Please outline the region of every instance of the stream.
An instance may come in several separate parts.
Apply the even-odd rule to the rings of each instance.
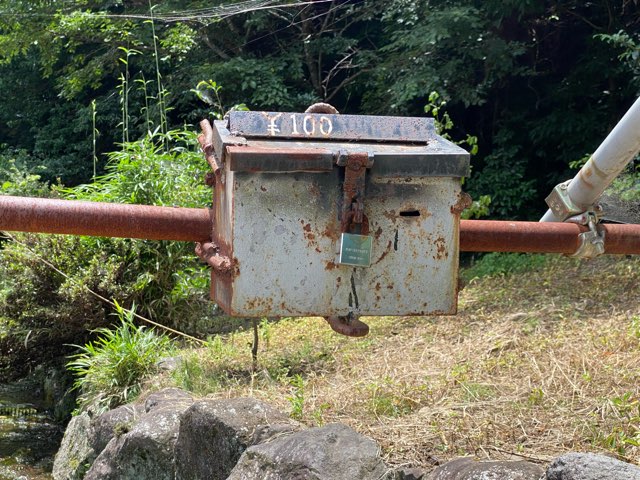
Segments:
[[[34,381],[24,380],[13,384],[0,384],[0,480],[50,480],[54,456],[60,444],[63,433],[63,428],[53,420],[49,406],[43,395],[41,385]]]

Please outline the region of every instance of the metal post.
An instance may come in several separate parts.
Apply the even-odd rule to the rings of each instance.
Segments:
[[[640,151],[640,97],[631,107],[573,179],[568,183],[559,184],[547,199],[550,208],[542,218],[540,222],[561,222],[572,216],[577,215],[591,209],[605,190],[615,178]]]
[[[38,198],[0,196],[0,230],[114,237],[147,239],[156,240],[201,241],[210,239],[212,226],[210,209],[182,208],[139,205],[131,205]]]

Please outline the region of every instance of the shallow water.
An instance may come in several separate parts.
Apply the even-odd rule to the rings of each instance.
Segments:
[[[47,480],[52,478],[50,474],[55,453],[59,447],[63,432],[62,427],[54,422],[43,398],[41,389],[36,382],[24,381],[7,385],[0,385],[0,480]]]

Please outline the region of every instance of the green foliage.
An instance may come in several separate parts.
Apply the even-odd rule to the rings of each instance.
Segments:
[[[466,145],[469,150],[469,152],[472,156],[478,154],[478,137],[467,134],[465,140],[454,141],[449,132],[454,128],[454,123],[449,114],[445,109],[447,103],[440,95],[437,91],[432,91],[429,95],[428,99],[429,103],[424,108],[425,112],[433,116],[435,123],[437,133],[447,139],[453,141],[458,145]]]
[[[318,100],[333,103],[342,113],[422,115],[424,104],[445,128],[454,117],[457,125],[444,134],[463,141],[474,156],[474,174],[465,185],[475,198],[491,197],[490,216],[538,218],[544,208],[543,198],[555,184],[568,178],[570,161],[595,148],[636,95],[640,77],[639,46],[640,5],[630,2],[615,3],[508,1],[450,1],[364,0],[357,2],[315,2],[282,8],[245,8],[220,0],[211,1],[205,9],[199,1],[128,2],[0,2],[0,89],[22,93],[4,96],[0,101],[0,143],[24,149],[47,168],[40,175],[53,184],[59,176],[67,186],[91,179],[94,163],[99,171],[116,142],[139,139],[158,124],[163,135],[180,124],[195,124],[205,116],[219,115],[230,105],[245,104],[255,110],[301,111]],[[187,93],[195,88],[199,99]]]
[[[640,203],[640,161],[632,162],[613,182],[607,190],[607,193],[618,197],[624,201]]]
[[[510,253],[495,252],[484,255],[471,266],[465,269],[461,270],[461,276],[466,280],[470,280],[474,278],[480,278],[490,276],[505,275],[533,270],[542,267],[547,261],[549,257],[541,254],[530,254]]]
[[[37,174],[29,173],[27,165],[33,161],[25,150],[14,150],[10,151],[0,152],[0,194],[5,195],[20,195],[36,197],[50,196],[50,191],[48,185],[41,181],[41,177]]]
[[[640,401],[635,392],[626,392],[623,395],[607,399],[606,404],[609,410],[611,410],[616,419],[616,424],[610,432],[596,432],[595,437],[596,442],[604,447],[615,451],[621,455],[625,455],[628,447],[640,447]]]
[[[99,335],[97,339],[83,346],[78,346],[79,353],[72,356],[66,367],[77,377],[74,386],[80,393],[78,400],[80,410],[89,411],[98,414],[134,400],[140,392],[143,382],[155,372],[158,360],[170,352],[171,342],[168,337],[134,324],[133,310],[126,310],[118,305],[117,312],[120,322],[116,328],[101,328],[94,332]]]
[[[109,162],[105,169],[107,173],[92,183],[64,190],[63,193],[69,198],[81,200],[122,203],[192,207],[201,207],[211,202],[211,190],[202,182],[207,167],[197,146],[196,133],[186,129],[169,131],[165,136],[156,131],[137,141],[123,144],[122,149],[108,154]],[[170,148],[165,150],[164,143],[170,141]]]
[[[227,110],[222,101],[221,94],[222,86],[212,80],[198,82],[196,88],[190,90],[202,101],[214,108],[212,111],[208,112],[208,117],[222,120],[224,114]],[[248,111],[248,107],[244,103],[233,106],[230,111]]]
[[[376,92],[375,98],[385,100],[380,106],[397,111],[419,98],[423,98],[431,91],[439,91],[447,98],[453,98],[466,105],[481,105],[486,101],[488,92],[508,76],[521,73],[522,69],[518,64],[518,60],[526,51],[525,46],[520,42],[501,35],[494,13],[471,2],[457,2],[415,3],[399,0],[384,3],[383,18],[388,41],[382,49],[389,62],[379,71],[384,81],[379,86],[387,89],[387,95]],[[512,8],[507,6],[501,10],[503,14]]]
[[[526,168],[526,161],[521,157],[520,149],[511,136],[506,130],[496,137],[497,144],[492,153],[484,158],[484,165],[480,172],[475,174],[469,185],[469,190],[473,197],[481,197],[485,195],[490,196],[490,206],[488,205],[492,215],[500,217],[508,217],[517,212],[527,212],[536,197],[535,179],[528,179]]]
[[[638,340],[640,340],[640,315],[636,315],[631,318],[630,332],[631,336]]]
[[[633,72],[635,85],[640,85],[640,35],[636,33],[635,35],[630,34],[623,30],[620,30],[614,33],[600,34],[596,34],[595,38],[599,39],[610,45],[619,48],[621,52],[618,57]]]
[[[369,383],[366,387],[368,391],[369,399],[368,406],[371,413],[377,417],[397,417],[409,414],[416,408],[417,404],[413,399],[416,395],[414,390],[425,390],[421,387],[417,389],[396,381],[387,375],[379,381]]]
[[[304,379],[301,375],[297,374],[290,378],[290,382],[292,391],[291,395],[287,399],[291,406],[291,417],[298,420],[302,419],[304,415],[305,393],[305,384]]]
[[[0,252],[0,317],[11,319],[12,325],[7,327],[0,357],[0,369],[6,368],[15,371],[64,352],[55,345],[83,342],[88,331],[106,324],[110,308],[93,295],[92,291],[108,299],[116,299],[124,305],[136,303],[141,313],[164,324],[189,332],[201,332],[211,325],[214,308],[208,298],[208,271],[196,258],[191,244],[178,242],[42,235],[15,235],[19,242],[8,242]],[[91,184],[69,189],[56,188],[57,193],[67,198],[109,202],[201,207],[210,203],[211,191],[201,182],[206,165],[197,149],[195,134],[188,131],[171,131],[167,135],[151,134],[140,140],[123,145],[121,150],[111,154],[106,174]],[[40,185],[30,187],[20,186],[21,193],[36,193]],[[61,275],[44,263],[44,258],[67,276]],[[167,150],[160,145],[168,142],[172,146]],[[11,189],[19,183],[14,180],[10,180]]]
[[[490,211],[491,197],[488,195],[481,195],[477,200],[473,200],[471,206],[464,210],[461,215],[461,219],[478,219],[489,215]]]

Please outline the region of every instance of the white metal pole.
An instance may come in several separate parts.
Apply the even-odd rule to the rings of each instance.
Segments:
[[[585,211],[595,203],[614,179],[640,151],[640,99],[639,97],[569,184],[567,188],[567,194],[572,203]],[[545,222],[564,221],[555,217],[553,212],[549,209],[540,221]]]

